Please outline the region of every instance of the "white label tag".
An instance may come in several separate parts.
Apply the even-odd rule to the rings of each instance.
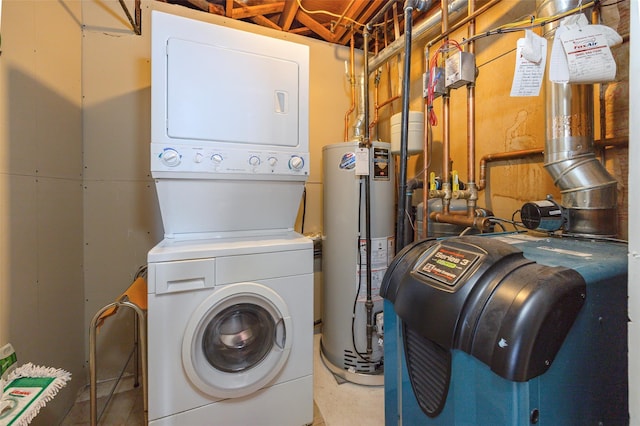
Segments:
[[[562,25],[557,29],[552,49],[550,69],[550,80],[557,83],[569,83],[588,84],[611,81],[615,79],[616,73],[616,64],[610,50],[607,35],[603,30],[601,26],[589,25],[583,14],[578,16],[566,18]]]
[[[532,96],[538,96],[544,75],[546,60],[547,40],[527,30],[527,38],[522,38],[517,41],[516,61],[514,76],[512,84],[510,97]]]
[[[366,148],[356,148],[356,161],[355,174],[361,176],[365,176],[369,175],[369,150]]]

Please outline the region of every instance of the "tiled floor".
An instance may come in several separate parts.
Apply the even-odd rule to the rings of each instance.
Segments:
[[[382,386],[364,386],[353,384],[348,382],[340,384],[322,362],[319,349],[320,334],[315,334],[314,342],[314,426],[373,426],[384,425],[384,394]],[[131,380],[124,379],[104,411],[99,425],[108,426],[133,426],[144,425],[142,390],[141,387],[134,388]],[[90,411],[88,390],[81,394],[74,406],[63,422],[61,426],[82,425],[89,425]],[[98,393],[98,405],[100,411],[103,406],[109,389],[103,390],[99,388]]]

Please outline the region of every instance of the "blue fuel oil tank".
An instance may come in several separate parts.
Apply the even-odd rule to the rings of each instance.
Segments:
[[[385,336],[385,425],[470,425],[628,425],[627,308],[627,245],[622,243],[562,238],[541,238],[528,234],[514,233],[455,237],[437,240],[423,240],[406,247],[395,258],[385,275],[380,294],[384,298]]]

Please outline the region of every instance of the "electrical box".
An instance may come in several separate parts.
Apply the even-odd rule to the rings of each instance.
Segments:
[[[445,71],[443,67],[434,67],[430,70],[423,74],[423,97],[427,99],[429,92],[429,87],[431,86],[432,93],[433,95],[432,99],[436,99],[440,96],[442,96],[446,93],[445,84]]]
[[[460,51],[448,57],[445,62],[445,84],[446,88],[455,89],[475,82],[475,56],[471,53]]]

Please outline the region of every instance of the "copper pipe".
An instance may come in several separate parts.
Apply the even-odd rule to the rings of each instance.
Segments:
[[[396,95],[379,104],[378,107],[381,108],[400,98],[400,96],[398,95]]]
[[[376,83],[376,90],[374,93],[374,118],[369,127],[371,129],[378,123],[379,119],[379,110],[385,106],[396,100],[400,98],[399,94],[379,104],[378,103],[378,86]]]
[[[351,114],[355,108],[355,69],[354,38],[354,34],[352,30],[350,41],[350,73],[349,77],[351,86],[351,105],[345,114],[344,141],[348,141],[348,136],[349,118]]]
[[[382,71],[378,69],[375,74],[375,78],[374,101],[374,117],[369,126],[369,131],[371,131],[377,124],[379,120],[379,110],[380,108],[378,104],[379,92],[379,82]],[[374,54],[377,56],[379,49],[378,37],[376,39],[374,50]]]
[[[355,0],[351,0],[350,2],[344,10],[342,14],[336,22],[332,26],[332,30],[331,32],[333,33],[335,28],[339,26],[341,22],[344,18],[347,12],[351,7],[353,4]]]
[[[470,192],[470,196],[467,200],[467,212],[470,217],[474,216],[476,207],[477,195],[477,191],[475,183],[475,151],[476,147],[475,136],[475,83],[467,85],[467,172],[468,188]],[[469,20],[468,33],[469,39],[472,39],[475,34],[475,19]],[[471,17],[475,12],[475,0],[469,0],[468,5],[468,13]],[[475,54],[475,43],[471,42],[467,44],[468,53]]]
[[[595,146],[600,148],[615,147],[619,147],[628,146],[629,141],[628,137],[617,137],[613,138],[603,139],[593,141]]]
[[[497,161],[503,161],[517,159],[522,159],[544,154],[544,148],[536,148],[534,149],[522,150],[489,154],[482,157],[479,164],[480,170],[480,174],[478,186],[478,191],[484,190],[486,186],[486,173],[487,163]]]
[[[500,2],[502,0],[492,0],[476,11],[467,15],[467,17],[456,23],[456,24],[446,31],[442,31],[442,33],[429,42],[427,46],[430,47],[439,41],[445,38],[450,34],[454,32],[468,22],[475,19],[476,17],[485,12]],[[444,14],[442,20],[444,21]]]
[[[431,150],[429,149],[430,137],[427,99],[424,100],[424,128],[423,151],[423,170],[424,178],[423,176],[422,206],[422,217],[426,218],[428,214],[428,194],[429,196],[428,169],[431,158]],[[428,221],[424,220],[422,222],[422,234],[423,238],[429,237],[428,232]],[[428,65],[429,59],[428,49],[425,56],[426,60],[425,69],[429,69]]]
[[[500,161],[504,161],[534,157],[538,155],[544,155],[544,148],[535,148],[533,149],[523,150],[488,154],[482,157],[479,163],[480,171],[480,175],[478,189],[480,191],[486,189],[486,175],[487,163]],[[599,148],[616,147],[621,147],[628,146],[629,141],[627,137],[619,137],[602,140],[595,140],[594,145]]]
[[[450,101],[448,91],[442,98],[443,110],[443,142],[442,175],[443,182],[442,187],[445,192],[442,204],[442,211],[444,214],[448,214],[450,209],[450,194],[449,197],[446,195],[450,193],[450,132],[450,124],[449,120],[450,116]],[[449,25],[448,0],[441,3],[442,24],[441,22],[442,33],[446,34],[449,29]]]
[[[436,222],[453,224],[459,226],[472,227],[479,230],[484,231],[488,231],[490,227],[491,223],[490,218],[486,217],[470,217],[465,215],[461,215],[447,214],[436,212],[432,212],[429,216],[431,220]]]
[[[376,74],[375,82],[374,97],[374,115],[373,119],[369,125],[369,129],[371,133],[371,131],[376,125],[378,123],[379,115],[378,96],[379,98],[379,83],[378,78],[379,74]]]

